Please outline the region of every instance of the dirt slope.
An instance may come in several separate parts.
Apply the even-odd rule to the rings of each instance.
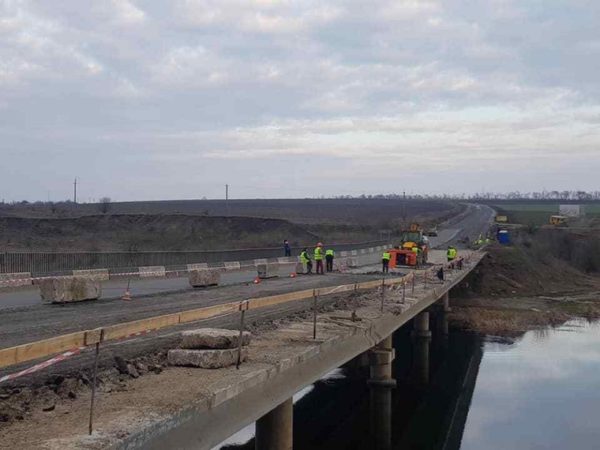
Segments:
[[[205,250],[229,248],[260,247],[270,247],[279,245],[286,237],[293,243],[314,241],[315,236],[302,227],[283,220],[240,217],[213,217],[178,215],[108,215],[106,216],[88,216],[72,219],[56,219],[0,218],[0,248],[9,251],[25,250],[48,251],[80,250],[89,251],[191,250]]]

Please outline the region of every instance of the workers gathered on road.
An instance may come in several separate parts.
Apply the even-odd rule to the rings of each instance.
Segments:
[[[452,246],[449,246],[447,250],[447,261],[450,262],[454,261],[456,258],[458,253],[456,248]]]
[[[386,251],[383,252],[382,259],[382,272],[385,273],[389,273],[389,264],[391,257],[391,256],[390,252],[386,250]]]
[[[289,243],[287,239],[283,241],[284,247],[284,256],[286,257],[290,257],[291,255],[291,248]]]
[[[326,265],[326,270],[327,272],[331,272],[333,271],[334,251],[333,249],[327,249],[325,253]]]
[[[323,256],[324,258],[323,249],[323,245],[320,241],[316,247],[314,251],[314,259],[316,263],[316,274],[320,274],[324,275]]]
[[[311,274],[312,272],[312,262],[310,258],[308,253],[307,248],[304,248],[301,253],[300,256],[300,261],[304,267],[304,273],[307,274]]]

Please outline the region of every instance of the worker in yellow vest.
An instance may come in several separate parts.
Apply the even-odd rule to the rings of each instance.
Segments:
[[[327,249],[325,253],[326,265],[326,270],[327,272],[331,272],[333,271],[334,251],[333,249]]]
[[[306,248],[304,248],[300,255],[300,262],[301,262],[305,269],[305,274],[311,274],[312,272],[312,261],[311,261]]]
[[[389,264],[391,257],[391,256],[390,252],[386,250],[386,251],[383,252],[382,259],[382,272],[385,273],[389,273]]]
[[[316,274],[319,274],[324,275],[323,258],[323,244],[319,242],[316,247],[314,251],[314,259],[316,263]]]
[[[449,246],[447,250],[447,258],[448,262],[451,262],[455,260],[457,256],[457,250],[455,247],[451,246]]]

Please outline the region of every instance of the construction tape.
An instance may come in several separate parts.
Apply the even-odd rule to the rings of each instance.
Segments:
[[[0,377],[0,383],[10,380],[13,380],[22,376],[31,374],[63,361],[80,353],[88,347],[82,346],[67,351],[35,365],[16,373],[10,374]],[[117,341],[122,341],[148,334],[157,330],[155,329],[150,329],[130,334],[117,339]]]
[[[71,350],[62,353],[54,357],[16,373],[10,374],[0,377],[0,383],[18,378],[25,375],[31,374],[48,367],[57,363],[65,360],[73,356],[78,354],[87,347],[78,347]]]

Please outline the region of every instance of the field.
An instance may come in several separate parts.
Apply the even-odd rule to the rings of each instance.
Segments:
[[[542,202],[522,201],[524,202],[506,203],[489,203],[500,215],[507,215],[510,223],[514,223],[532,226],[539,226],[548,224],[550,216],[559,214],[559,205],[564,203],[558,202]],[[585,203],[586,220],[580,221],[582,225],[588,225],[597,221],[600,217],[600,203],[595,202],[593,203]]]
[[[405,211],[407,220],[416,221],[426,226],[443,221],[461,211],[463,206],[452,202],[440,201],[410,200],[405,203],[401,200],[367,199],[308,199],[304,200],[233,200],[228,202],[214,200],[111,203],[104,214],[100,214],[96,204],[66,204],[64,211],[44,204],[0,205],[0,251],[63,251],[67,250],[98,251],[206,250],[280,246],[284,238],[294,245],[314,244],[316,240],[339,243],[378,240],[383,230],[399,231]]]

